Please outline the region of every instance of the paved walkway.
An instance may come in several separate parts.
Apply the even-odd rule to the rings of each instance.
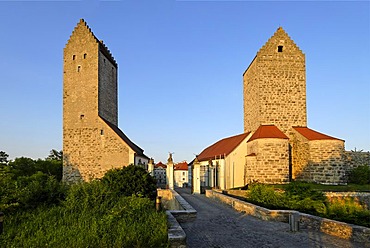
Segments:
[[[310,247],[336,247],[345,248],[370,247],[359,243],[352,242],[321,233],[307,230],[302,230],[295,233],[289,231],[289,224],[278,222],[265,221],[238,212],[224,204],[208,198],[203,195],[192,195],[189,189],[182,189],[175,189],[191,206],[197,210],[197,218],[194,222],[180,223],[187,236],[187,243],[189,248],[199,248],[204,247],[211,248],[236,247],[240,248],[245,247],[257,248],[278,247],[297,247],[301,248]]]

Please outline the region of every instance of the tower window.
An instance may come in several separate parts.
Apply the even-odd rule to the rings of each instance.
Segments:
[[[77,68],[77,72],[80,72],[81,68],[81,66],[78,66]]]
[[[278,52],[283,52],[283,46],[278,46]]]
[[[73,55],[72,58],[74,61],[76,57],[76,55]]]
[[[84,117],[84,115],[82,113],[80,116],[81,121]]]
[[[104,135],[104,130],[100,130],[100,134],[103,135]]]
[[[83,57],[84,57],[85,60],[87,56],[86,52]]]

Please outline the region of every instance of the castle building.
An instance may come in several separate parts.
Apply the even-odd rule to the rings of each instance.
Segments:
[[[121,168],[130,164],[140,164],[144,166],[148,163],[149,159],[141,148],[134,144],[118,127],[117,70],[118,66],[110,51],[103,43],[97,39],[85,21],[81,19],[72,33],[64,49],[63,86],[63,162],[63,180],[73,182],[82,180],[87,181],[96,178],[101,178],[107,170],[114,168]]]
[[[344,162],[344,141],[315,131],[307,127],[306,94],[306,78],[305,55],[280,26],[274,34],[259,51],[243,75],[244,117],[244,132],[254,132],[248,142],[245,173],[246,181],[256,180],[269,183],[283,183],[292,180],[300,180],[331,184],[343,183],[345,179],[346,166]]]
[[[243,186],[248,183],[255,181],[263,183],[286,183],[292,180],[300,180],[328,184],[337,184],[344,183],[347,169],[344,157],[344,141],[315,131],[307,127],[306,94],[306,78],[305,55],[280,26],[270,39],[264,44],[246,70],[243,75],[244,119],[244,128],[245,138],[242,142],[244,147],[242,151],[238,150],[238,154],[243,153],[243,162],[227,163],[223,159],[216,179],[219,183],[214,184],[222,189]],[[217,158],[203,158],[204,153],[215,148],[219,142],[217,142],[202,151],[196,160],[200,162],[202,172],[202,162],[208,160],[210,166],[217,162]],[[236,176],[229,171],[237,171],[237,182],[229,176]],[[233,137],[223,139],[223,141],[232,140]],[[226,142],[222,150],[229,146]],[[213,186],[211,183],[204,186]],[[226,182],[235,182],[231,184]]]

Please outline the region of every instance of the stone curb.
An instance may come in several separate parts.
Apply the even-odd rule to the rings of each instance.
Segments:
[[[186,241],[186,235],[179,223],[179,222],[183,222],[192,221],[196,218],[197,212],[187,201],[174,190],[170,189],[166,190],[157,190],[159,196],[163,196],[163,200],[168,201],[175,200],[179,204],[174,204],[177,208],[181,209],[166,210],[169,228],[168,231],[168,238],[171,248],[187,248]],[[171,194],[165,194],[169,192]]]
[[[171,248],[186,248],[186,235],[184,231],[176,219],[171,213],[171,212],[167,210],[166,212],[167,216],[168,224],[169,225],[168,232],[168,238],[170,245]]]

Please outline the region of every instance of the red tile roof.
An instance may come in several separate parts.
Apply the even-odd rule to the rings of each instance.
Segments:
[[[294,131],[295,130],[307,139],[310,140],[342,140],[340,139],[323,134],[313,130],[306,127],[293,127]]]
[[[254,133],[248,141],[249,142],[256,139],[265,138],[274,138],[285,139],[289,139],[287,136],[274,125],[261,125]]]
[[[230,154],[247,136],[251,133],[247,132],[249,133],[245,133],[223,139],[217,142],[203,150],[198,156],[198,161],[205,161],[210,159],[214,159],[215,157],[219,158],[219,157],[223,158],[224,156]]]
[[[179,163],[178,162],[175,166],[174,164],[174,170],[188,170],[188,166],[187,162],[183,162]]]
[[[161,167],[162,168],[167,168],[167,165],[163,164],[162,162],[158,162],[155,166],[155,168]]]

